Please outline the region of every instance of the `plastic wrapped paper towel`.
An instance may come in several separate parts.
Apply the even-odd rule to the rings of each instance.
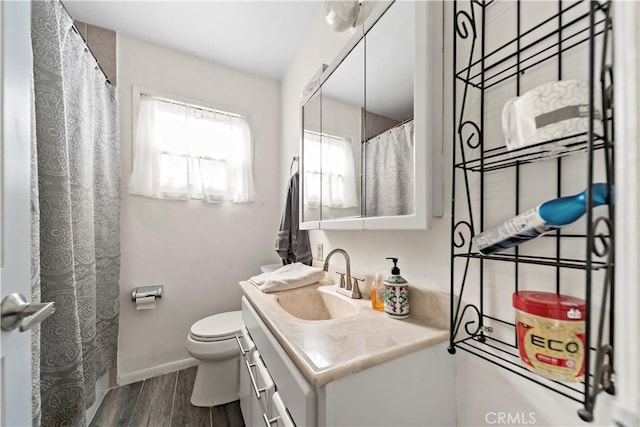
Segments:
[[[589,125],[589,86],[585,81],[573,80],[562,80],[541,85],[519,97],[515,97],[508,100],[504,107],[502,117],[503,132],[508,150],[514,150],[540,143],[560,139],[555,143],[539,147],[539,151],[558,152],[573,144],[586,141],[586,135]],[[596,106],[595,111],[594,132],[598,135],[602,135],[601,111]],[[599,106],[598,96],[594,105]]]

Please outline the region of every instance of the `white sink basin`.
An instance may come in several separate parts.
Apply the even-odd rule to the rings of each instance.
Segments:
[[[277,298],[278,304],[286,311],[293,316],[299,319],[317,321],[342,319],[351,317],[356,315],[358,310],[355,305],[346,298],[336,294],[333,286],[327,289],[311,288],[304,288],[278,293]]]

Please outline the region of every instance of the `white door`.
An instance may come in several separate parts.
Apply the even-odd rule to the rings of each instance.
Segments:
[[[30,2],[1,2],[0,4],[1,13],[1,69],[0,74],[2,103],[1,108],[0,135],[1,152],[0,213],[2,227],[0,231],[0,302],[9,295],[18,293],[30,298],[30,140],[31,130],[30,125],[31,91],[30,87],[31,61],[30,34]],[[0,337],[0,412],[0,425],[5,426],[31,426],[31,360],[30,331],[20,332],[18,328],[11,331],[2,331]]]

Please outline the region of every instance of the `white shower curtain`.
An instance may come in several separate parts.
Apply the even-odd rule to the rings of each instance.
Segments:
[[[34,295],[39,288],[42,301],[55,301],[57,311],[41,325],[39,371],[35,370],[34,387],[34,424],[41,422],[43,426],[86,426],[86,410],[95,400],[95,381],[116,363],[119,301],[120,239],[120,166],[116,91],[106,81],[80,36],[72,30],[72,21],[59,2],[33,1],[32,6],[32,36],[36,143],[33,152],[37,165],[32,169],[34,187],[32,193],[33,242],[40,242],[32,251]],[[41,421],[36,412],[41,406]]]
[[[413,119],[368,140],[365,145],[365,213],[367,217],[381,216],[408,215],[414,213],[414,128]]]

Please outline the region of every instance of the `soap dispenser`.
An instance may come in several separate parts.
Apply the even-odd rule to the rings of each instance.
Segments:
[[[394,264],[390,274],[384,281],[385,292],[384,297],[384,311],[387,316],[398,319],[404,319],[409,317],[410,310],[409,299],[409,284],[400,274],[400,270],[397,266],[398,258],[388,257]]]
[[[371,291],[371,300],[372,308],[379,311],[384,311],[384,301],[385,287],[383,283],[382,274],[380,273],[375,273],[374,280],[372,284]]]

